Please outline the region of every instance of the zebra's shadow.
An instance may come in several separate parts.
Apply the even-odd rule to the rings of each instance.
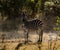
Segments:
[[[37,42],[38,43],[19,43],[15,48],[15,50],[22,50],[20,48],[24,47],[23,48],[23,50],[26,50],[28,47],[29,46],[32,45],[38,48],[40,50],[41,50],[41,44]],[[36,45],[37,45],[38,46],[36,46]],[[32,47],[33,46],[31,46],[31,47]]]
[[[21,43],[20,43],[16,46],[15,50],[17,50],[24,45]]]

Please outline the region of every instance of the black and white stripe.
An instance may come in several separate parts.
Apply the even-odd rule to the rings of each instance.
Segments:
[[[38,19],[33,19],[35,20],[31,20],[27,21],[29,20],[24,20],[24,24],[26,28],[31,29],[37,29],[41,27],[43,23],[41,23],[43,22]]]

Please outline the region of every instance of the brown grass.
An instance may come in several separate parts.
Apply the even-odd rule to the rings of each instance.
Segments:
[[[51,49],[49,47],[48,42],[46,43],[42,43],[41,46],[41,50],[49,50],[53,50],[54,47],[54,50],[60,50],[60,40],[57,41],[55,42],[56,41],[52,41],[51,45]],[[19,49],[17,50],[39,50],[38,46],[40,46],[40,43],[39,45],[36,43],[32,44],[34,43],[29,43],[31,44],[23,44],[23,46],[19,47]],[[3,43],[5,44],[0,43],[0,49],[3,48],[4,44],[6,46],[6,50],[15,50],[15,49],[18,44],[19,43]]]

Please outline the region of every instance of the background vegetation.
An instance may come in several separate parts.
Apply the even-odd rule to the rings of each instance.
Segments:
[[[60,14],[59,13],[60,13],[60,1],[59,0],[0,0],[0,14],[1,16],[0,17],[1,18],[1,23],[5,23],[5,24],[3,24],[3,28],[4,30],[8,30],[9,29],[10,30],[10,29],[17,29],[17,25],[19,25],[21,20],[21,14],[24,13],[27,15],[27,19],[34,19],[34,18],[37,18],[37,15],[38,15],[38,17],[43,21],[44,24],[44,29],[47,32],[55,30],[53,28],[57,25],[55,23],[56,23],[56,17],[58,16],[58,17],[60,17]],[[11,24],[8,24],[9,22],[6,21],[13,21],[13,22],[11,22]],[[8,28],[9,27],[9,25],[11,25],[11,27],[10,28]],[[5,26],[5,25],[8,25],[8,26]],[[4,29],[4,28],[7,28],[7,29]],[[59,28],[60,26],[58,26]],[[17,20],[17,19],[19,19]],[[53,21],[51,22],[51,21]],[[13,26],[15,26],[13,27]],[[41,15],[42,14],[42,15]],[[4,22],[3,22],[4,21]]]

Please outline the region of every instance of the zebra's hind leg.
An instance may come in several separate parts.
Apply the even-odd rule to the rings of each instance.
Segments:
[[[39,50],[43,49],[42,48],[41,49],[42,45],[43,34],[43,30],[40,30],[39,34],[39,38],[37,44],[38,42],[38,46]]]
[[[40,43],[42,43],[43,35],[43,30],[40,30],[39,35],[38,43],[42,44]]]

